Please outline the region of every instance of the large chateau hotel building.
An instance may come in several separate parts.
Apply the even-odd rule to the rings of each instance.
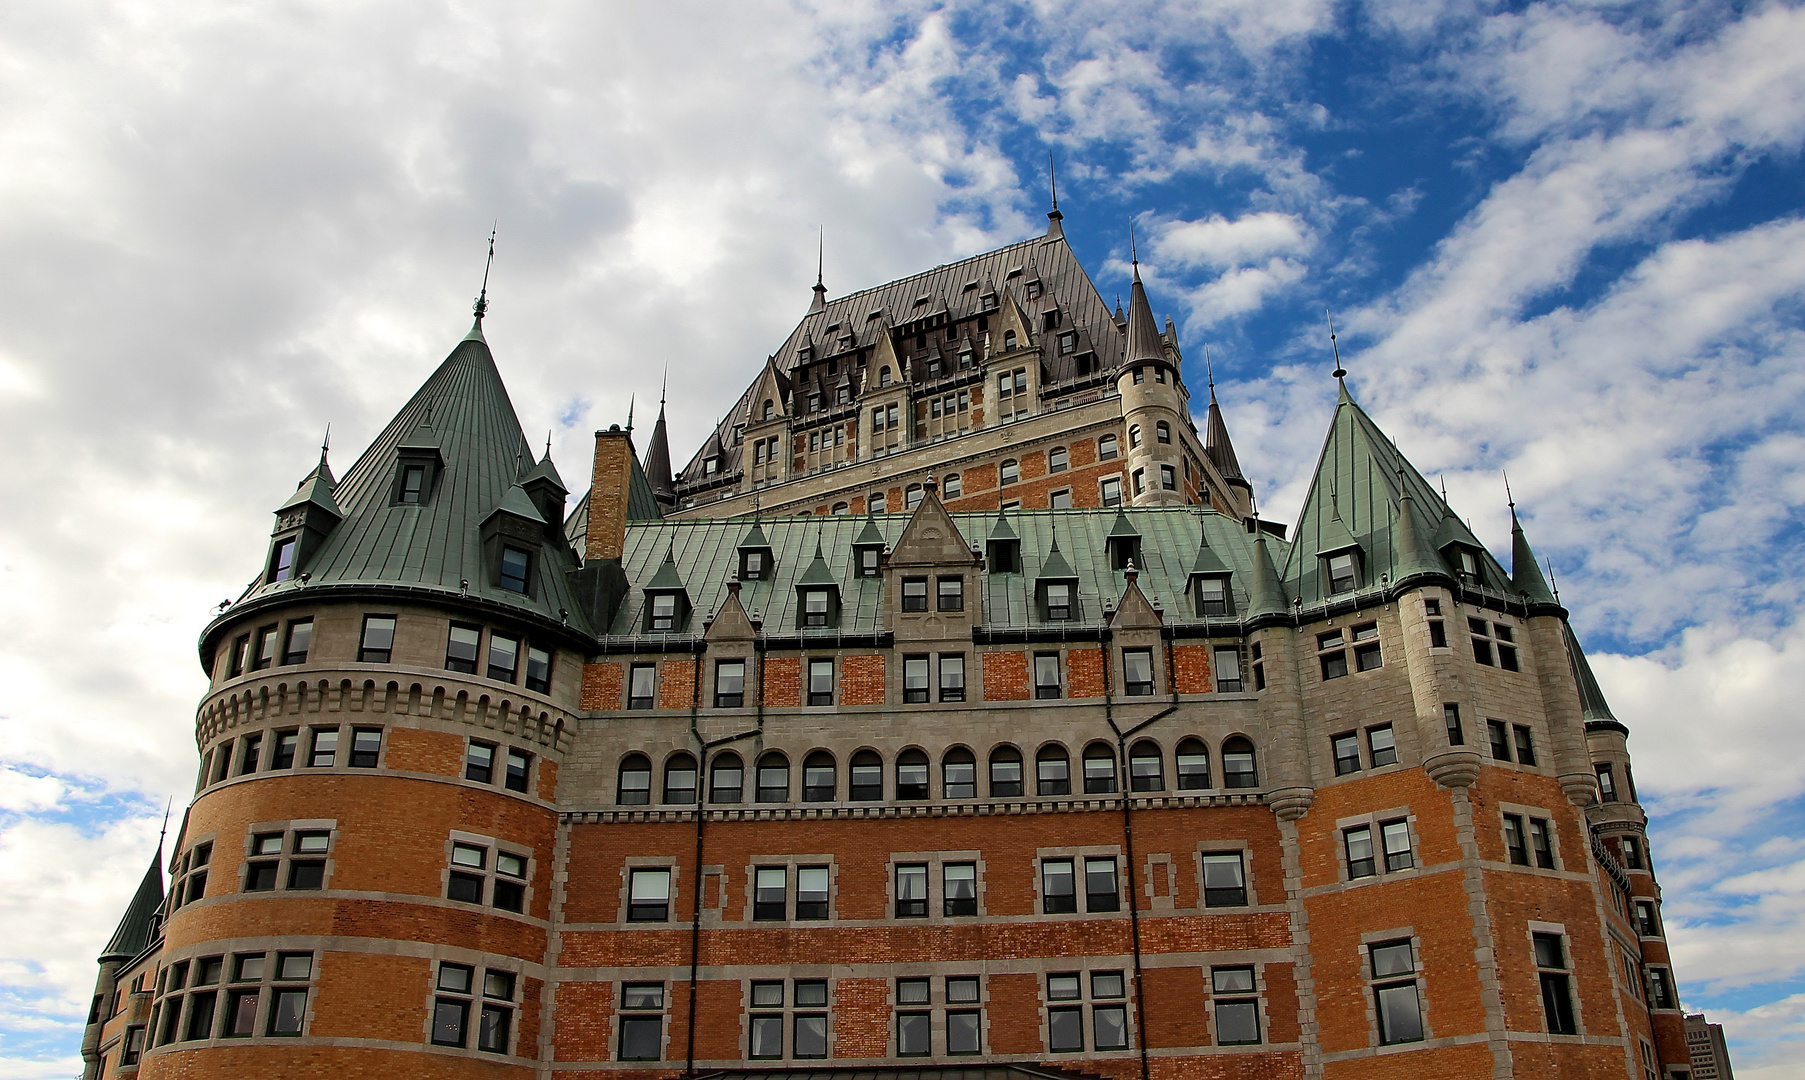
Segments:
[[[1198,398],[1172,322],[1156,320],[1137,271],[1126,310],[1106,304],[1067,244],[1055,209],[1046,234],[831,301],[824,287],[688,463],[673,468],[662,411],[641,456],[630,426],[599,431],[580,495],[526,439],[478,321],[340,479],[323,456],[276,508],[268,541],[243,538],[248,588],[201,632],[197,790],[104,949],[83,1053],[92,1078],[997,1078],[1689,1078],[1691,1060],[1626,739],[1520,526],[1503,562],[1484,546],[1342,385],[1325,382],[1321,456],[1306,500],[1282,526],[1259,515],[1212,387]]]

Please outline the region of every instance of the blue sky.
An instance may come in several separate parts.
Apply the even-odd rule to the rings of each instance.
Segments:
[[[1795,1077],[1805,1041],[1805,736],[1795,689],[1805,680],[1800,504],[1805,501],[1805,15],[1796,4],[1227,1],[1219,2],[544,4],[517,11],[427,0],[332,7],[26,0],[0,11],[0,458],[0,686],[0,997],[0,1080],[71,1076],[97,952],[153,850],[163,802],[192,788],[192,709],[204,685],[191,646],[209,608],[252,574],[271,510],[308,468],[326,421],[346,463],[463,333],[489,224],[501,221],[488,333],[526,427],[552,427],[557,457],[580,463],[587,433],[650,397],[668,360],[677,456],[686,456],[807,306],[819,226],[835,296],[1042,230],[1047,155],[1057,160],[1066,231],[1105,296],[1126,288],[1130,221],[1156,311],[1173,315],[1193,369],[1208,342],[1237,448],[1270,516],[1294,518],[1333,400],[1322,312],[1333,307],[1357,396],[1498,552],[1508,548],[1503,470],[1619,714],[1630,725],[1685,1003],[1727,1023],[1741,1077]]]

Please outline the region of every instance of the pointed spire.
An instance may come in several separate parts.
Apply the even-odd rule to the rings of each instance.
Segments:
[[[158,848],[113,935],[97,958],[99,962],[128,960],[142,953],[155,937],[157,916],[165,897],[162,867],[162,842],[160,837]]]
[[[486,289],[487,281],[493,260],[495,238],[498,225],[498,220],[492,228],[481,289],[473,306],[474,322],[471,330],[464,340],[484,341],[482,330],[482,322],[487,310]]]
[[[1608,721],[1621,724],[1613,714],[1592,671],[1584,653],[1570,625],[1563,622],[1563,629],[1570,661],[1581,699],[1583,717],[1587,722]]]
[[[1558,600],[1543,577],[1520,523],[1513,500],[1509,502],[1512,526],[1512,589],[1530,605],[1558,605]]]
[[[1058,208],[1056,175],[1054,164],[1053,154],[1049,150],[1049,178],[1051,197],[1051,208],[1048,214],[1049,224],[1046,234],[1048,238],[1063,238],[1062,214]]]
[[[1159,326],[1151,310],[1138,269],[1138,258],[1131,226],[1131,253],[1133,272],[1127,328],[1127,349],[1124,362],[1131,364],[1150,361],[1168,363],[1161,337]]]
[[[1347,373],[1339,357],[1337,335],[1333,325],[1332,313],[1325,307],[1325,315],[1327,319],[1331,344],[1335,365],[1332,375],[1337,381],[1339,387],[1338,402],[1351,402],[1352,398],[1347,389],[1345,379]]]
[[[675,485],[669,454],[664,391],[661,387],[660,408],[643,462],[643,468],[654,495],[661,507],[668,509],[676,505]]]
[[[1209,384],[1209,402],[1207,412],[1204,450],[1225,480],[1245,482],[1245,478],[1239,466],[1216,394],[1208,345],[1204,348]]]
[[[824,229],[818,229],[818,255],[817,280],[813,288],[813,297],[809,310],[811,314],[825,310],[826,290],[824,284]]]
[[[1395,552],[1394,580],[1399,584],[1414,577],[1431,574],[1447,577],[1446,566],[1424,539],[1426,529],[1420,520],[1405,470],[1400,466],[1397,471],[1397,481],[1401,494],[1398,507],[1399,516]]]
[[[1254,524],[1253,578],[1249,592],[1249,608],[1247,614],[1249,619],[1275,615],[1283,616],[1289,614],[1278,574],[1273,565],[1268,549],[1266,534],[1256,516]]]

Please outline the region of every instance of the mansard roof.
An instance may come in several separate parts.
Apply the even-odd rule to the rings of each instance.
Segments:
[[[1515,600],[1506,571],[1343,387],[1281,576],[1287,596],[1300,598],[1306,606],[1326,600],[1330,596],[1319,557],[1357,544],[1363,561],[1360,590],[1382,589],[1399,580],[1401,573],[1418,569],[1401,542],[1433,534],[1437,560],[1444,545],[1457,542],[1480,553],[1481,588]],[[1406,489],[1418,517],[1412,530],[1401,529],[1400,502]],[[1437,568],[1452,579],[1452,568],[1443,563]]]
[[[856,577],[855,544],[871,542],[871,529],[894,549],[914,515],[806,515],[766,519],[759,524],[775,554],[771,575],[741,584],[740,602],[748,612],[757,612],[767,628],[796,626],[797,587],[805,578],[837,584],[842,599],[838,628],[798,634],[873,634],[887,629],[881,579]],[[1005,518],[1021,539],[1022,573],[983,573],[981,623],[989,630],[1028,629],[1041,626],[1033,589],[1050,559],[1058,558],[1077,581],[1076,620],[1056,625],[1071,629],[1105,626],[1104,600],[1114,604],[1126,589],[1125,573],[1112,569],[1106,543],[1119,515],[1117,509],[1009,511]],[[698,612],[716,612],[724,605],[748,523],[745,518],[663,520],[629,525],[622,565],[633,587],[606,634],[631,638],[644,623],[645,590],[670,554]],[[1138,586],[1150,601],[1162,602],[1168,624],[1190,622],[1189,607],[1179,602],[1186,591],[1204,530],[1211,550],[1232,576],[1236,610],[1246,610],[1253,574],[1254,540],[1239,519],[1194,508],[1164,507],[1120,511],[1142,539]],[[991,534],[998,517],[996,510],[948,514],[962,537]],[[1285,543],[1268,537],[1283,559]],[[1058,555],[1051,551],[1057,533]],[[814,561],[818,542],[822,559]]]
[[[288,582],[255,582],[235,606],[214,623],[235,618],[246,604],[272,600],[295,591],[365,586],[445,596],[563,624],[563,611],[577,612],[565,575],[577,565],[575,556],[557,535],[548,530],[536,553],[531,594],[514,593],[489,580],[481,525],[499,510],[536,522],[544,519],[518,485],[535,459],[491,353],[478,329],[459,343],[349,469],[330,494],[344,516]],[[402,505],[393,497],[402,445],[436,447],[442,461],[428,498],[422,505]],[[548,460],[541,468],[550,479],[557,477]]]
[[[960,320],[982,314],[982,296],[994,290],[999,307],[1014,301],[1024,312],[1037,312],[1053,302],[1068,316],[1063,325],[1085,331],[1100,363],[1106,370],[1124,362],[1127,339],[1063,235],[1039,236],[826,302],[820,310],[807,313],[768,362],[785,387],[798,368],[801,349],[816,342],[814,360],[838,351],[838,339],[849,331],[860,345],[872,345],[875,338],[916,334],[915,323],[941,313]],[[707,443],[681,471],[681,480],[696,480],[702,476],[702,462],[716,443],[722,448],[721,474],[737,471],[743,448],[733,444],[733,430],[749,420],[757,379],[728,411]],[[1076,376],[1076,354],[1062,356],[1051,350],[1044,358],[1048,383],[1064,382]],[[1042,296],[1030,306],[1025,289],[1031,279],[1040,281]]]

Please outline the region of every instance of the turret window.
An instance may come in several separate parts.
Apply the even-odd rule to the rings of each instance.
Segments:
[[[500,585],[505,590],[522,594],[527,594],[531,561],[530,554],[523,549],[511,546],[504,546],[502,550],[500,572]]]
[[[1170,424],[1165,421],[1159,421],[1156,425],[1156,438],[1158,443],[1167,444],[1171,443],[1171,433]]]
[[[519,639],[497,633],[491,632],[486,675],[489,679],[510,683],[515,681],[518,667],[519,647]]]
[[[292,577],[297,541],[294,537],[278,541],[272,557],[270,576],[270,581],[277,582],[288,580]]]
[[[527,651],[528,656],[525,683],[527,689],[541,693],[548,693],[550,688],[551,654],[548,649],[532,646]]]
[[[397,622],[397,617],[393,615],[365,615],[359,647],[359,663],[390,663]]]
[[[481,627],[454,623],[450,627],[445,664],[447,670],[468,674],[475,674],[480,650]]]
[[[1142,385],[1145,381],[1145,367],[1134,367],[1132,374],[1132,383],[1135,385]]]
[[[272,666],[276,662],[278,625],[272,624],[261,628],[255,633],[255,647],[251,655],[251,670],[261,670]]]
[[[1130,425],[1128,432],[1128,444],[1131,449],[1139,447],[1141,443],[1141,430],[1139,425]]]
[[[287,637],[282,659],[283,665],[296,665],[305,663],[309,652],[313,623],[312,617],[291,621],[288,626]]]

